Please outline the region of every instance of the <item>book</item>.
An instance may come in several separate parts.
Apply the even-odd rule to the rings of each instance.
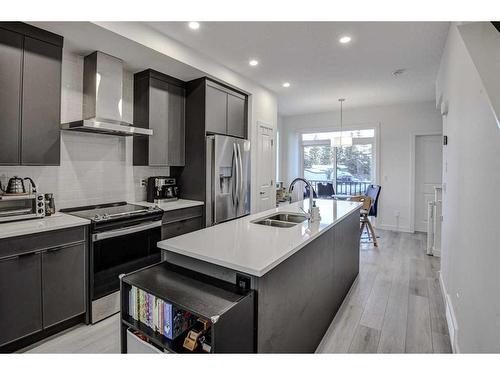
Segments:
[[[172,321],[172,305],[165,302],[163,302],[164,306],[164,331],[163,335],[168,338],[172,340],[172,325],[171,327]]]

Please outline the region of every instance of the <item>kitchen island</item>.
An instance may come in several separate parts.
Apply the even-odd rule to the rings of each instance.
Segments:
[[[275,227],[255,223],[260,219],[278,213],[304,214],[308,209],[308,201],[299,202],[245,217],[160,242],[157,246],[163,250],[162,259],[179,266],[252,289],[256,292],[256,351],[260,353],[303,353],[314,352],[358,274],[359,268],[359,217],[360,203],[330,200],[316,200],[321,216],[321,220],[311,223],[307,221],[288,227]]]

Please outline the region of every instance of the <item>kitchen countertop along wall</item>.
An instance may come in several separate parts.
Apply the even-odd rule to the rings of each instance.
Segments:
[[[3,238],[13,237],[48,231],[58,230],[73,227],[88,225],[90,224],[90,220],[85,219],[59,212],[54,215],[37,219],[19,221],[4,223],[0,223],[0,239]]]
[[[6,183],[9,177],[16,175],[22,177],[31,176],[37,184],[40,192],[54,192],[57,209],[117,201],[145,201],[146,191],[141,185],[141,179],[155,175],[169,175],[169,168],[137,167],[132,165],[132,138],[122,137],[61,131],[61,166],[0,166],[0,181]],[[82,115],[83,65],[83,57],[63,50],[61,108],[61,123],[80,119]],[[133,75],[129,72],[124,72],[123,93],[123,114],[126,121],[133,122]]]

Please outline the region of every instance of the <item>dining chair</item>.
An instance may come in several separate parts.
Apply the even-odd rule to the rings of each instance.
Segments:
[[[318,183],[317,188],[318,192],[318,196],[321,198],[325,198],[332,199],[335,194],[334,190],[333,185],[332,183]]]
[[[370,216],[377,217],[378,201],[380,195],[381,187],[380,185],[376,185],[370,184],[367,188],[365,193],[364,195],[368,196],[372,199],[372,203],[368,216]]]
[[[306,185],[304,189],[303,199],[304,198],[308,198],[310,194],[309,187]],[[317,199],[317,197],[318,197],[316,192],[314,188],[313,189],[313,198]]]
[[[374,246],[378,248],[377,238],[373,227],[368,217],[372,206],[372,197],[365,195],[360,195],[358,196],[352,196],[349,200],[363,203],[360,212],[360,236],[362,236],[364,230],[366,227],[370,236],[371,232],[371,237],[373,241]]]

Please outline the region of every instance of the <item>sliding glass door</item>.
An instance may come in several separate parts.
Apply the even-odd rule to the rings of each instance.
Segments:
[[[303,177],[312,182],[318,195],[324,198],[328,198],[333,194],[342,194],[351,195],[364,194],[367,188],[375,179],[375,129],[361,129],[338,132],[327,132],[305,133],[301,134],[302,165]]]

